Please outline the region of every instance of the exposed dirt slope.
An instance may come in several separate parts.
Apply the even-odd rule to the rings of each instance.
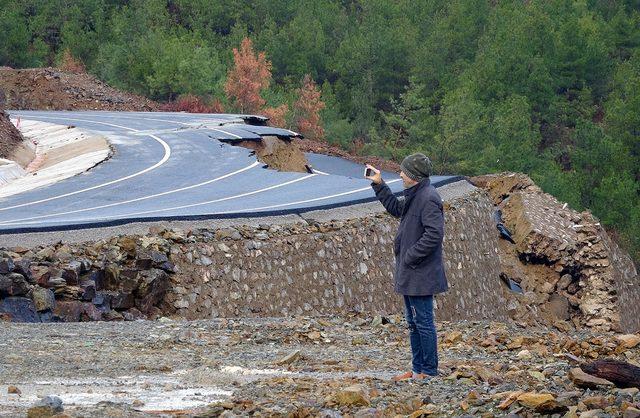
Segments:
[[[21,135],[14,125],[10,122],[8,115],[4,111],[0,109],[0,158],[9,158],[23,140]]]
[[[308,163],[305,156],[298,146],[297,139],[291,140],[283,140],[273,136],[267,136],[258,141],[248,140],[238,142],[236,145],[254,150],[259,160],[272,168],[280,171],[307,172]]]
[[[593,215],[587,211],[579,213],[543,191],[526,175],[515,173],[503,173],[472,178],[475,184],[486,189],[497,206],[502,211],[504,224],[512,234],[515,245],[501,239],[499,253],[503,278],[512,280],[520,284],[524,292],[523,300],[525,309],[516,314],[517,319],[536,319],[545,323],[551,323],[561,329],[571,326],[586,326],[604,330],[637,329],[639,325],[640,307],[636,302],[640,297],[640,277],[629,255],[620,249]]]
[[[158,104],[148,99],[114,89],[91,75],[64,72],[54,68],[16,69],[5,67],[0,67],[0,91],[4,91],[5,107],[9,109],[32,110],[108,110],[131,111],[151,111],[158,109]]]

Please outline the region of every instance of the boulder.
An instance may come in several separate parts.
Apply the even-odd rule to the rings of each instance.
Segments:
[[[55,298],[54,293],[49,289],[43,288],[38,286],[33,290],[32,297],[36,310],[39,312],[50,310],[52,311],[55,307]]]
[[[586,373],[579,368],[573,368],[569,371],[568,376],[569,378],[576,386],[584,388],[590,388],[594,389],[600,387],[614,386],[613,383],[605,379],[590,375]]]
[[[30,289],[30,287],[25,277],[20,274],[16,273],[9,273],[0,275],[0,296],[6,295],[11,296],[21,296],[27,294]]]
[[[24,297],[8,297],[0,301],[0,313],[7,314],[12,322],[31,322],[29,323],[41,322],[34,304],[31,299]]]
[[[13,272],[18,273],[24,276],[27,280],[29,282],[33,284],[35,283],[35,279],[31,271],[31,261],[27,259],[21,259],[15,262]]]
[[[142,280],[138,288],[135,293],[136,298],[135,305],[141,312],[148,314],[151,308],[161,302],[170,286],[169,276],[162,270],[156,269],[152,269],[141,273]]]
[[[10,258],[0,258],[0,274],[7,274],[13,271],[15,266],[14,261]]]

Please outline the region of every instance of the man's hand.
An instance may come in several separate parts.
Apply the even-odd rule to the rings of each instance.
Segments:
[[[382,182],[381,171],[369,164],[365,166],[370,169],[374,174],[370,176],[366,176],[364,177],[370,180],[374,183],[376,184],[380,184]]]

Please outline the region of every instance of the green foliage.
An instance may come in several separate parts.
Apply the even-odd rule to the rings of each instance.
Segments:
[[[0,0],[0,65],[23,67],[54,65],[66,50],[84,62],[88,71],[115,86],[164,101],[190,93],[226,103],[222,86],[233,60],[232,50],[245,37],[251,37],[257,51],[264,51],[272,65],[273,83],[262,93],[269,107],[296,103],[295,91],[304,75],[309,73],[322,89],[322,99],[327,105],[321,112],[327,141],[352,150],[356,146],[364,152],[399,160],[408,153],[421,150],[432,157],[436,171],[471,175],[506,170],[527,172],[542,188],[579,209],[589,208],[631,248],[640,260],[640,49],[640,12],[637,1],[573,0],[494,1],[488,0],[358,0],[257,0],[252,2],[195,0]]]

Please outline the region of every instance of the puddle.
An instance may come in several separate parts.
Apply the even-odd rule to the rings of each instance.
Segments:
[[[131,405],[136,401],[139,406],[134,406],[134,410],[145,411],[181,411],[205,406],[213,402],[226,399],[232,395],[231,391],[215,387],[186,385],[177,378],[169,376],[123,376],[116,378],[103,378],[68,380],[58,379],[15,384],[22,392],[21,396],[7,394],[5,389],[0,394],[0,405],[16,408],[30,407],[41,397],[49,395],[57,396],[62,399],[64,407],[83,406],[91,406],[104,401]]]

